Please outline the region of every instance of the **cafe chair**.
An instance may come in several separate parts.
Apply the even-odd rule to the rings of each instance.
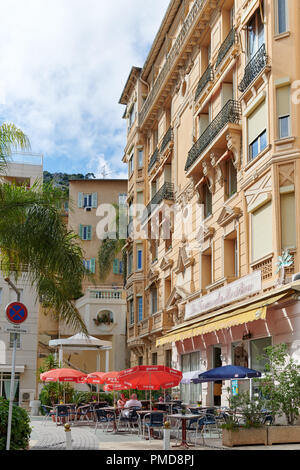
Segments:
[[[159,413],[151,412],[153,413],[146,414],[144,418],[144,427],[143,431],[145,435],[145,429],[148,429],[148,438],[150,443],[151,435],[151,428],[154,432],[154,429],[158,429],[159,433],[160,436],[161,432],[161,431],[164,425],[164,415],[163,413]],[[146,420],[149,418],[149,421]]]
[[[90,422],[90,418],[89,416],[92,412],[93,414],[93,408],[89,405],[84,405],[86,406],[81,406],[76,409],[75,416],[75,422],[87,420],[85,421]]]
[[[65,405],[57,405],[56,410],[56,425],[63,424],[67,421],[68,423],[69,419],[69,408]]]
[[[106,428],[105,431],[108,431],[109,425],[114,423],[115,418],[114,413],[110,412],[100,409],[96,409],[95,412],[96,419],[95,430],[95,434],[96,432],[99,424],[103,431],[106,424]]]
[[[45,405],[41,405],[41,407],[44,413],[44,417],[42,423],[42,424],[46,425],[47,418],[51,418],[52,420],[52,416],[56,416],[56,412],[55,411],[54,412],[52,407]]]

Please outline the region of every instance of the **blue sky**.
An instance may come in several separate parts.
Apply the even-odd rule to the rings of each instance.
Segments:
[[[32,151],[44,154],[44,170],[82,173],[93,172],[99,177],[104,167],[111,178],[127,177],[127,170],[121,160],[126,142],[126,124],[122,117],[125,109],[118,102],[132,65],[142,66],[168,5],[169,0],[66,0],[10,0],[1,5],[0,49],[0,112],[1,120],[14,123],[26,133],[31,141]]]

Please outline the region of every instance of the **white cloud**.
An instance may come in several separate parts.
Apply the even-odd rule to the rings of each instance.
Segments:
[[[0,53],[1,87],[0,116],[20,126],[29,136],[34,151],[45,154],[45,167],[62,171],[93,171],[98,174],[100,168],[106,165],[114,177],[128,175],[121,162],[126,139],[125,134],[125,122],[121,120],[124,109],[118,102],[132,65],[142,66],[168,4],[168,0],[112,0],[108,3],[104,0],[25,0],[10,0],[1,4]]]

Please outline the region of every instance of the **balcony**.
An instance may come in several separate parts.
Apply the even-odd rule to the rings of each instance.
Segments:
[[[151,170],[157,161],[159,156],[159,151],[157,147],[153,154],[150,160],[148,167],[148,172],[149,174]]]
[[[203,8],[207,4],[206,0],[195,0],[194,4],[183,24],[180,32],[175,42],[168,55],[164,65],[157,78],[139,114],[139,127],[141,127],[160,92],[170,72],[171,71],[186,45],[188,37],[198,21]]]
[[[138,325],[138,336],[144,336],[149,334],[150,333],[151,325],[151,319],[150,317],[141,321]]]
[[[251,264],[252,271],[261,271],[261,277],[262,281],[267,281],[273,278],[273,255],[270,255],[270,256],[255,263]]]
[[[163,200],[174,201],[174,185],[171,183],[166,182],[155,195],[147,206],[143,217],[142,222],[145,222],[155,209]]]
[[[89,289],[89,298],[92,299],[96,299],[114,301],[122,300],[123,299],[122,294],[123,296],[122,290],[114,289],[106,289],[102,288],[104,289]]]
[[[231,124],[239,124],[241,117],[241,107],[239,102],[233,100],[229,100],[216,117],[209,125],[189,152],[188,157],[185,168],[185,171],[188,171],[205,150],[212,142],[218,135],[226,125]]]
[[[208,83],[214,80],[214,73],[213,69],[211,65],[209,65],[199,81],[196,92],[195,97],[195,102],[198,99],[205,87]]]
[[[215,70],[219,66],[230,50],[233,46],[233,45],[237,43],[237,34],[235,29],[233,28],[228,35],[225,40],[222,44],[219,50],[215,66]]]
[[[266,47],[264,43],[256,54],[251,60],[248,64],[245,69],[243,80],[239,84],[238,88],[243,94],[246,90],[255,79],[265,68],[268,64],[268,57],[266,53]]]
[[[173,129],[170,127],[166,133],[163,139],[160,149],[160,153],[162,154],[166,149],[171,142],[173,142],[174,137],[173,136]]]

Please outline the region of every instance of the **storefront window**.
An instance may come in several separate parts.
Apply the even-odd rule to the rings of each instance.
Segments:
[[[265,366],[267,362],[267,358],[261,358],[261,356],[265,356],[265,348],[271,346],[272,342],[271,338],[269,336],[268,338],[264,338],[250,341],[251,351],[251,368],[257,370],[261,372],[265,372],[266,370]]]
[[[9,400],[10,396],[11,377],[11,373],[0,373],[0,396],[8,400]],[[14,387],[14,403],[18,404],[19,400],[19,390],[20,374],[16,372],[15,376]]]
[[[247,346],[249,346],[243,342],[239,342],[241,343],[236,343],[232,345],[232,351],[233,365],[238,366],[244,367],[248,367],[248,350]]]
[[[180,386],[181,396],[181,400],[185,403],[191,403],[196,404],[201,398],[201,384],[181,384]],[[199,371],[200,367],[200,351],[195,352],[181,356],[181,369],[183,373],[188,372],[195,371]]]

